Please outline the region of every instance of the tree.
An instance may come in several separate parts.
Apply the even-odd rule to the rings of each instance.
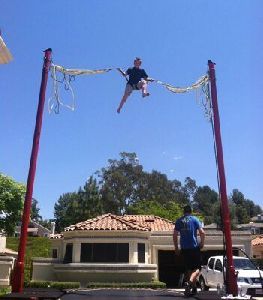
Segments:
[[[76,213],[79,217],[79,219],[84,220],[95,217],[98,215],[103,213],[103,204],[101,199],[101,195],[99,190],[99,186],[97,184],[97,180],[92,177],[94,176],[91,176],[85,184],[83,189],[80,189],[78,193],[79,197],[78,196],[79,201],[76,205]]]
[[[221,204],[218,200],[211,208],[211,211],[213,215],[213,222],[217,224],[217,227],[223,230],[223,225],[221,213]],[[231,224],[231,228],[234,229],[236,228],[237,222],[235,211],[235,207],[233,204],[229,203],[229,211]]]
[[[2,230],[8,235],[13,235],[15,231],[15,227],[20,220],[22,211],[24,198],[25,194],[25,186],[15,181],[11,178],[5,175],[0,173],[0,230]]]
[[[149,201],[143,200],[129,207],[127,212],[128,214],[132,214],[139,215],[139,214],[146,215],[153,215],[161,217],[169,220],[174,221],[181,216],[183,211],[181,207],[176,203],[174,202],[170,202],[165,205],[165,206],[158,202],[154,200]]]
[[[190,178],[191,177],[186,177],[185,182],[184,180],[184,185],[182,190],[184,191],[185,197],[187,200],[187,202],[191,203],[193,202],[193,198],[197,190],[197,188],[196,181]]]
[[[75,193],[66,193],[59,197],[58,201],[59,202],[55,203],[54,210],[54,216],[56,220],[56,231],[59,232],[63,231],[65,227],[70,226],[68,225],[74,224],[73,218],[74,208],[74,200],[78,197],[77,193],[73,192]]]
[[[109,166],[101,169],[101,171],[97,172],[98,177],[101,190],[102,200],[105,213],[106,212],[111,212],[119,215],[125,213],[127,209],[127,207],[137,200],[138,195],[138,191],[142,185],[140,182],[143,177],[142,165],[139,165],[138,159],[135,153],[131,153],[121,152],[120,155],[120,160],[108,160]],[[137,189],[137,193],[135,192]]]
[[[38,206],[38,201],[36,199],[32,198],[31,211],[31,220],[38,222],[42,221],[42,217],[39,212],[40,212],[40,208]]]
[[[207,224],[212,223],[214,220],[213,215],[213,211],[212,209],[214,206],[218,201],[218,194],[208,186],[203,186],[197,188],[195,193],[193,197],[193,209],[198,212],[202,214],[204,217],[204,222]]]
[[[78,192],[69,193],[63,194],[55,205],[54,210],[54,214],[56,221],[56,231],[59,232],[63,231],[65,227],[94,217],[103,213],[103,207],[101,199],[101,195],[97,183],[96,179],[91,176],[85,184],[83,188],[79,188]]]
[[[157,202],[164,206],[170,202],[174,202],[179,199],[177,199],[178,194],[178,189],[174,190],[174,186],[172,181],[168,180],[167,176],[155,170],[150,173],[144,172],[138,180],[138,184],[135,188],[134,193],[134,201],[131,203],[136,203],[144,200],[153,201]]]
[[[248,204],[245,199],[243,194],[237,189],[233,189],[230,199],[235,206],[235,211],[238,225],[239,224],[244,224],[249,222],[250,220],[250,216],[249,207],[246,205]]]
[[[180,210],[185,204],[192,204],[195,213],[207,224],[214,222],[220,224],[219,217],[220,205],[217,192],[216,192],[208,186],[197,186],[196,181],[190,177],[186,177],[183,184],[178,179],[168,180],[167,175],[155,170],[148,172],[144,171],[142,166],[139,162],[136,153],[120,152],[120,159],[108,159],[108,165],[95,173],[96,177],[91,176],[85,184],[76,192],[63,194],[55,205],[55,214],[57,230],[60,231],[65,227],[96,216],[105,213],[111,213],[119,215],[130,213],[135,214],[144,214],[146,213],[158,215],[173,220],[179,215]],[[233,214],[232,220],[236,221],[245,218],[246,214],[250,216],[260,210],[252,201],[242,198],[239,194],[235,192],[231,204],[231,211],[236,212],[239,217],[235,218]]]
[[[182,188],[181,184],[178,180],[170,181],[166,175],[154,170],[150,173],[143,171],[143,167],[139,163],[136,153],[130,153],[122,152],[120,155],[120,160],[109,160],[109,166],[105,168],[102,168],[100,172],[97,172],[101,189],[104,211],[119,214],[127,213],[130,207],[142,201],[153,201],[165,206],[170,202],[176,202],[183,204],[188,202],[186,193]]]

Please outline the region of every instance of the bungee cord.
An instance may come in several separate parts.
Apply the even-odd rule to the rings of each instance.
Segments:
[[[71,83],[75,80],[75,76],[84,75],[90,75],[103,74],[113,70],[117,70],[127,80],[125,73],[121,68],[108,68],[91,70],[89,69],[71,69],[65,68],[59,65],[51,64],[50,68],[51,70],[51,77],[53,80],[53,92],[51,96],[48,101],[48,109],[49,113],[55,112],[54,113],[58,114],[60,110],[60,106],[63,106],[73,111],[74,111],[76,106],[74,92]],[[207,74],[202,76],[195,82],[191,85],[186,87],[177,87],[170,84],[157,79],[151,78],[147,78],[148,83],[155,83],[161,85],[171,92],[180,94],[190,92],[196,89],[196,97],[199,104],[203,106],[205,115],[208,120],[212,119],[211,118],[212,112],[210,97],[209,84],[209,75]],[[64,88],[66,91],[70,91],[72,100],[70,104],[65,104],[62,100],[59,89],[59,84],[64,84]],[[62,79],[58,79],[58,73],[62,74]]]

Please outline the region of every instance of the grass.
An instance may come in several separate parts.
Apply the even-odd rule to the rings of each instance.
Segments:
[[[49,239],[48,238],[36,237],[28,237],[27,240],[26,250],[25,261],[25,282],[29,282],[31,278],[31,271],[32,257],[51,257],[51,243]],[[15,251],[18,251],[19,242],[19,238],[15,237],[9,237],[6,239],[7,243],[6,247]]]

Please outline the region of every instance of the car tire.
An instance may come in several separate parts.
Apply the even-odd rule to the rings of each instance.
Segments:
[[[201,277],[199,278],[199,282],[201,290],[202,291],[208,291],[209,289],[209,288],[205,283],[205,281],[203,277]]]

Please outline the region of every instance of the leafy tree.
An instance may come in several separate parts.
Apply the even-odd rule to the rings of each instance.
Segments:
[[[186,177],[185,182],[184,180],[184,185],[182,190],[184,191],[185,198],[186,198],[188,203],[192,203],[193,202],[193,198],[197,190],[197,188],[196,181],[190,178],[191,177]]]
[[[63,231],[65,227],[70,226],[68,225],[74,224],[73,220],[72,215],[74,211],[72,210],[74,206],[73,204],[75,199],[78,197],[77,193],[73,192],[75,193],[66,193],[59,197],[58,201],[59,202],[55,203],[54,210],[54,216],[56,220],[56,231],[59,232]]]
[[[250,218],[250,210],[248,206],[246,205],[248,204],[245,199],[243,194],[237,189],[233,189],[230,199],[235,205],[235,211],[238,225],[239,224],[244,224],[249,222]]]
[[[169,220],[174,221],[182,215],[183,211],[181,207],[176,203],[174,202],[170,202],[165,205],[165,206],[158,202],[154,200],[149,201],[145,200],[142,200],[133,205],[129,207],[127,212],[128,214],[132,214],[139,215],[137,214],[148,215],[153,215],[161,217]]]
[[[217,224],[217,226],[219,229],[223,229],[223,224],[221,214],[221,204],[218,200],[211,208],[211,211],[213,215],[213,222]],[[235,207],[233,204],[229,203],[229,211],[230,215],[231,227],[233,229],[235,229],[237,224],[237,220],[235,216]]]
[[[81,187],[78,192],[68,193],[61,196],[60,197],[54,208],[54,214],[56,221],[56,231],[60,232],[64,230],[64,228],[68,226],[94,217],[103,213],[103,209],[102,204],[101,197],[98,186],[96,180],[91,176],[85,184],[83,190]]]
[[[15,181],[11,178],[0,173],[0,230],[3,230],[8,235],[13,235],[15,230],[16,225],[20,219],[23,206],[23,202],[25,193],[25,186]]]
[[[208,186],[203,186],[197,188],[195,193],[193,197],[193,206],[194,210],[200,213],[204,216],[204,220],[205,224],[208,224],[213,222],[214,220],[212,206],[213,208],[214,204],[218,202],[218,194]]]
[[[42,220],[42,216],[40,214],[40,208],[38,206],[38,201],[36,199],[32,198],[31,211],[31,220],[33,220],[37,222],[40,222]]]
[[[180,215],[181,209],[185,204],[192,204],[195,213],[207,224],[214,222],[220,225],[220,204],[218,200],[218,194],[208,186],[197,186],[196,181],[187,176],[183,184],[178,180],[169,180],[166,175],[156,170],[149,172],[144,171],[135,153],[122,152],[119,159],[109,159],[107,166],[96,172],[96,179],[92,175],[85,184],[77,192],[67,193],[61,196],[55,206],[55,214],[57,230],[60,231],[65,227],[98,215],[104,213],[110,212],[119,215],[128,213],[137,214],[154,214],[168,219],[173,220]],[[230,204],[232,226],[245,220],[261,211],[260,207],[255,205],[251,200],[244,199],[244,195],[237,190],[230,197]]]
[[[145,200],[151,201],[155,201],[161,204],[161,205],[165,205],[170,202],[178,200],[177,195],[178,197],[178,189],[174,189],[173,181],[168,180],[167,176],[155,170],[150,173],[143,172],[142,177],[138,181],[138,185],[134,192],[135,195],[133,203],[136,203]]]
[[[120,160],[109,160],[109,167],[101,169],[101,171],[97,173],[100,180],[99,183],[100,183],[104,212],[111,212],[117,214],[123,214],[127,212],[130,206],[132,206],[141,201],[153,201],[165,205],[171,201],[175,201],[181,204],[187,203],[188,201],[186,193],[182,188],[181,184],[178,180],[170,181],[166,175],[154,170],[150,173],[143,171],[143,167],[140,165],[135,153],[130,153],[122,152],[120,155]]]
[[[75,212],[80,220],[84,220],[95,217],[98,215],[103,213],[103,204],[101,199],[101,195],[99,190],[99,186],[97,185],[97,181],[91,176],[85,184],[83,189],[80,189],[78,193],[79,197],[77,199],[79,200],[78,203],[75,203]]]
[[[139,191],[139,190],[142,185],[141,181],[143,177],[142,165],[139,165],[137,157],[135,153],[130,153],[122,152],[121,154],[120,152],[121,160],[108,160],[109,166],[105,168],[102,168],[100,172],[97,172],[99,179],[99,183],[101,187],[101,192],[104,209],[105,212],[111,212],[117,214],[121,214],[126,212],[128,206],[135,201],[138,194],[134,193],[135,190]]]

